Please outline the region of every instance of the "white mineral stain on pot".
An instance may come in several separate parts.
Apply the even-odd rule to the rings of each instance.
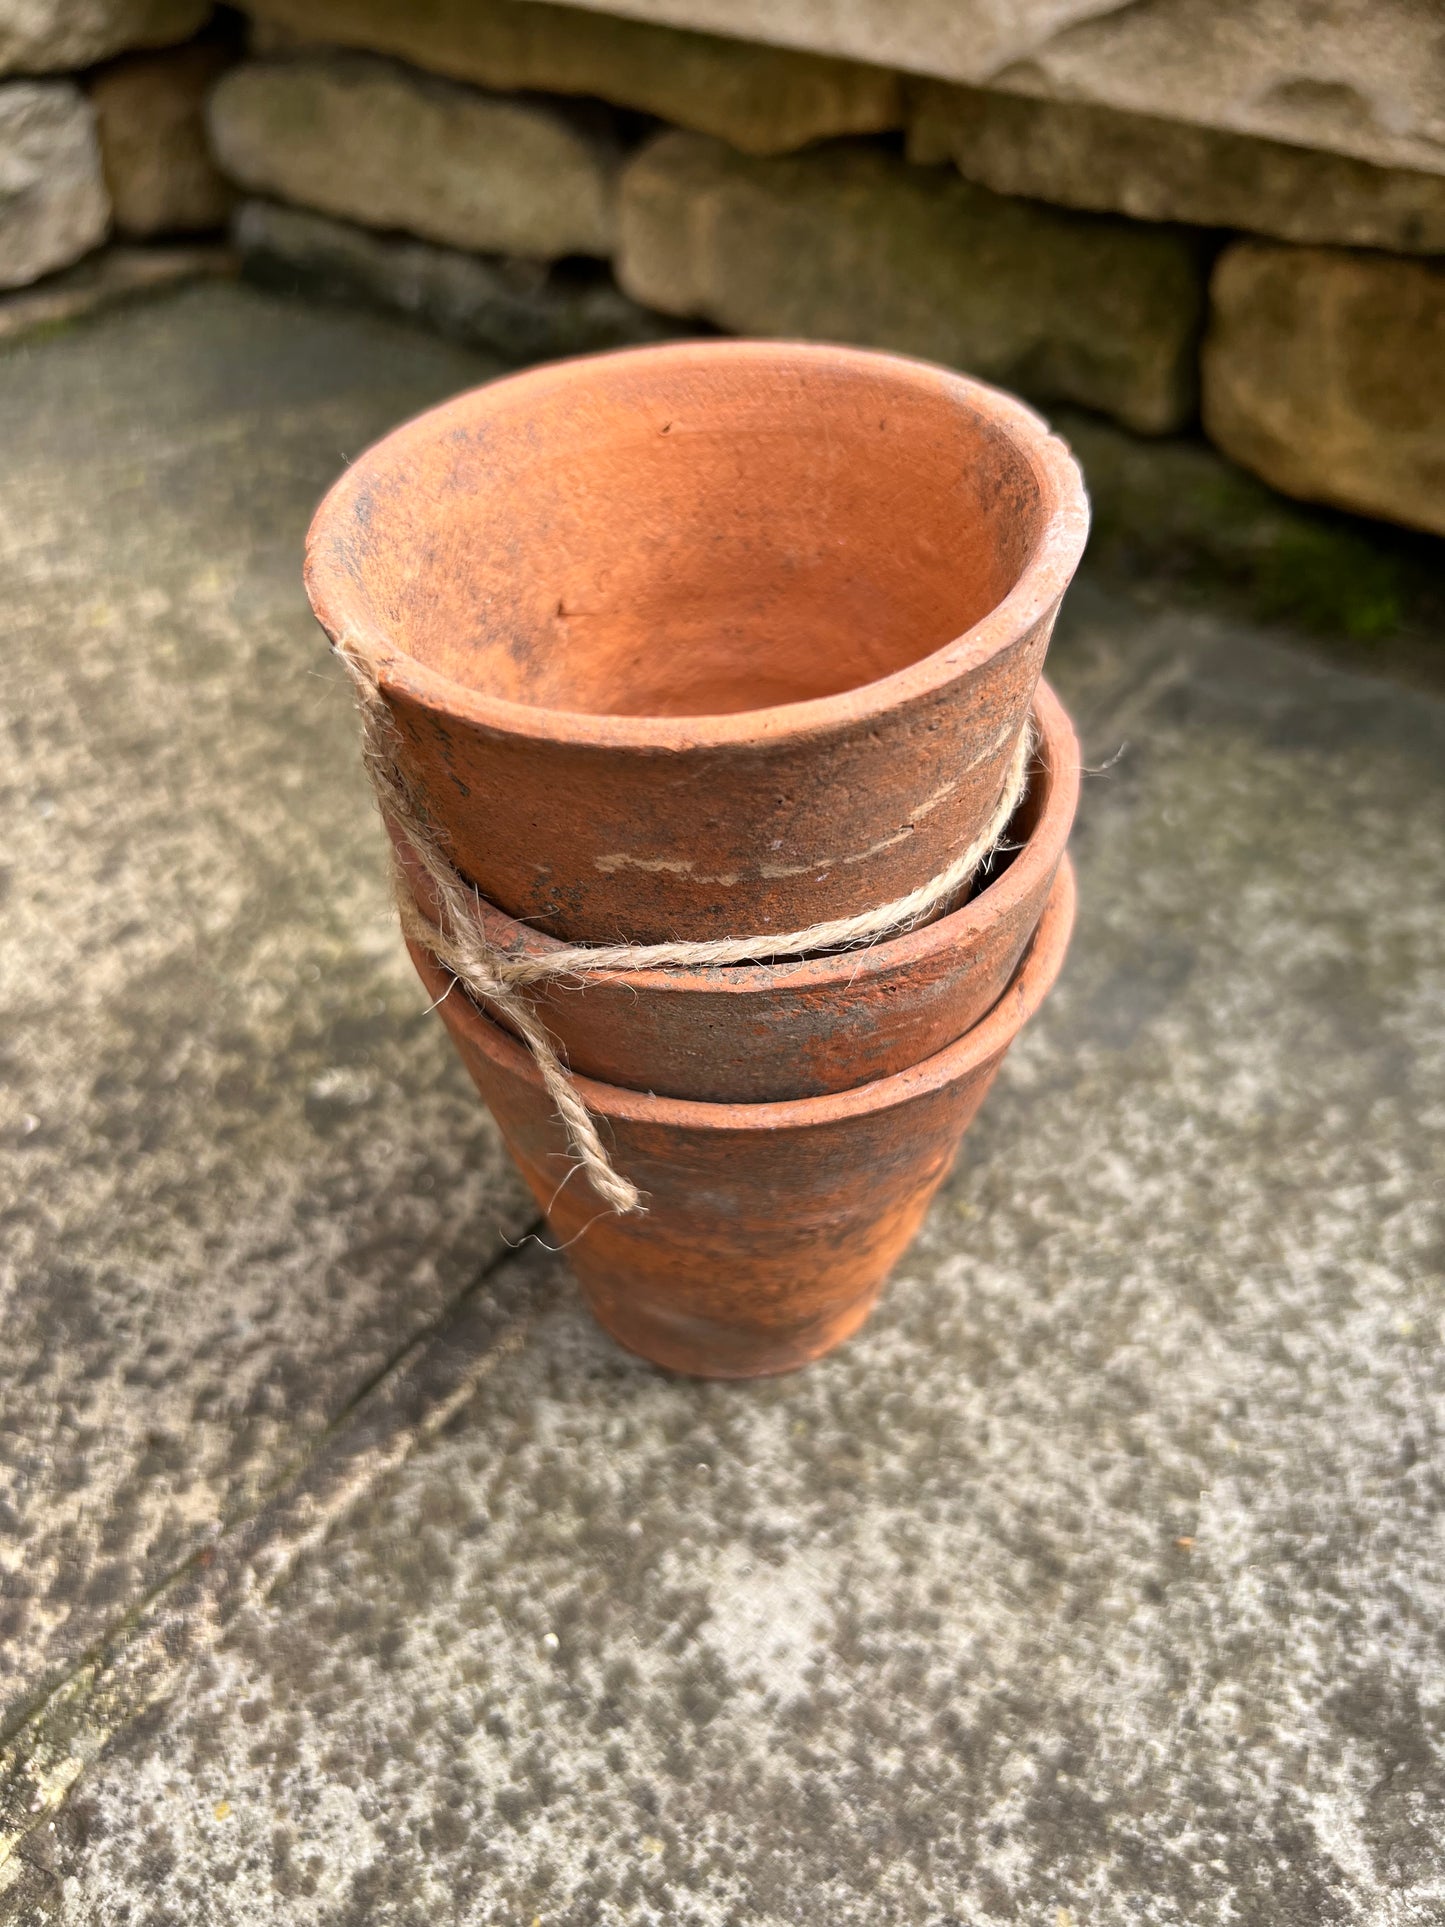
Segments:
[[[741,879],[740,872],[710,873],[696,871],[691,859],[646,858],[621,853],[605,855],[594,859],[594,868],[610,875],[621,869],[633,869],[654,874],[659,873],[687,875],[699,882],[724,886],[736,885]]]

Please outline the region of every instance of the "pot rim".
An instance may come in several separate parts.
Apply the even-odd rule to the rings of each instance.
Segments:
[[[839,985],[860,983],[881,973],[907,967],[963,943],[1009,913],[1060,862],[1076,812],[1081,780],[1080,748],[1072,722],[1053,689],[1041,678],[1036,687],[1033,710],[1040,737],[1036,755],[1045,772],[1043,807],[1035,826],[1009,867],[951,914],[868,946],[821,956],[738,966],[682,967],[652,970],[601,970],[589,973],[585,983],[623,986],[640,991],[717,992],[723,987],[734,994],[825,991]],[[482,898],[481,907],[489,938],[508,953],[542,958],[570,945],[515,919]]]
[[[839,1093],[760,1103],[723,1103],[663,1097],[624,1089],[577,1075],[572,1080],[587,1109],[597,1117],[666,1129],[747,1133],[800,1130],[828,1126],[856,1117],[886,1112],[951,1085],[1003,1054],[1041,1005],[1057,979],[1071,936],[1078,899],[1072,860],[1065,853],[1037,929],[1011,984],[989,1014],[951,1045],[915,1066]],[[528,1052],[467,998],[462,1000],[463,1029],[468,1041],[502,1067],[537,1086],[541,1078]],[[449,973],[417,945],[407,942],[425,986],[437,1006],[443,1003]]]
[[[1017,637],[1026,634],[1058,603],[1072,578],[1087,540],[1091,512],[1082,474],[1068,446],[1039,415],[1004,390],[922,359],[872,350],[790,340],[750,339],[664,343],[571,358],[529,369],[464,392],[394,429],[359,455],[321,500],[308,530],[304,576],[313,611],[333,643],[343,637],[367,661],[382,691],[452,720],[533,741],[639,752],[682,751],[814,735],[856,725],[926,695],[975,670]],[[747,711],[684,717],[652,717],[554,709],[519,703],[470,688],[406,653],[369,620],[360,588],[339,561],[356,500],[376,467],[404,455],[409,445],[445,434],[456,409],[502,390],[540,400],[580,379],[599,364],[635,359],[685,366],[751,361],[811,365],[847,363],[919,389],[932,387],[1000,428],[1036,478],[1043,507],[1043,529],[1009,593],[966,631],[916,662],[879,679],[830,696]]]

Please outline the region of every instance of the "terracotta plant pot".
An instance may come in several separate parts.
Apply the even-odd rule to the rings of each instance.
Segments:
[[[994,807],[1089,520],[1081,477],[1067,450],[1023,404],[976,381],[900,357],[815,345],[713,340],[660,346],[538,368],[459,397],[389,435],[351,466],[320,507],[308,540],[307,585],[320,622],[367,664],[392,712],[403,773],[448,838],[458,867],[489,901],[557,937],[642,943],[795,929],[893,901],[937,875],[979,832]]]
[[[646,1214],[620,1218],[605,1210],[576,1176],[534,1064],[520,1046],[460,993],[447,994],[449,977],[426,953],[411,945],[413,960],[514,1159],[550,1222],[600,1323],[625,1346],[667,1368],[703,1376],[746,1377],[790,1370],[825,1352],[858,1329],[920,1221],[1009,1046],[1055,982],[1069,940],[1075,903],[1072,868],[1064,859],[1037,933],[1011,986],[985,1020],[937,1056],[885,1079],[842,1094],[757,1105],[709,1104],[651,1096],[579,1079],[580,1094],[612,1140],[616,1163],[648,1193]]]
[[[1018,853],[959,910],[923,928],[864,949],[783,964],[683,970],[615,971],[539,984],[531,994],[572,1071],[622,1088],[714,1102],[753,1103],[826,1094],[872,1082],[935,1055],[980,1020],[1002,994],[1042,913],[1070,833],[1080,788],[1079,747],[1068,717],[1046,682],[1039,682],[1033,707],[1040,740],[1027,796],[1009,829]],[[480,917],[490,942],[517,955],[543,957],[560,946],[484,904]],[[434,917],[436,907],[427,878],[396,831],[394,841],[417,900]]]

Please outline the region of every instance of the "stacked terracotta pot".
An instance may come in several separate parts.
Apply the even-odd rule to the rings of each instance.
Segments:
[[[1036,417],[1008,396],[943,370],[889,356],[795,344],[708,342],[642,350],[538,369],[460,397],[394,433],[354,464],[321,506],[309,540],[308,585],[318,618],[380,689],[403,782],[476,893],[484,935],[509,956],[543,956],[560,942],[650,944],[794,931],[889,904],[942,874],[996,813],[1023,729],[1033,728],[1031,779],[1002,844],[960,905],[862,949],[745,965],[605,971],[539,985],[535,1001],[616,1164],[644,1193],[645,1211],[610,1212],[578,1173],[532,1057],[415,942],[415,965],[603,1326],[648,1359],[687,1372],[739,1377],[799,1366],[856,1330],[919,1222],[1010,1043],[1053,985],[1070,935],[1075,895],[1065,848],[1077,798],[1079,754],[1067,717],[1039,675],[1054,618],[1085,541],[1088,505],[1074,460]]]

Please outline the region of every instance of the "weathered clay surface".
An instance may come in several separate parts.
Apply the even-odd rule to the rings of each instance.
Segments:
[[[78,259],[104,239],[110,213],[91,108],[77,86],[65,81],[13,81],[0,84],[0,289],[23,286]]]
[[[393,235],[379,235],[350,222],[269,201],[247,200],[237,211],[231,232],[250,277],[278,290],[349,303],[375,304],[418,319],[457,340],[490,350],[513,362],[529,362],[647,343],[683,332],[678,322],[647,310],[622,293],[604,263],[574,261],[551,263],[517,257],[485,257]]]
[[[224,77],[211,98],[208,124],[220,167],[244,188],[384,229],[397,229],[453,247],[550,259],[570,254],[609,255],[614,241],[614,185],[617,159],[601,109],[595,117],[529,101],[495,98],[361,54],[331,54],[243,64]]]
[[[924,356],[1047,401],[1070,400],[1102,410],[1147,433],[1177,428],[1193,410],[1203,281],[1193,246],[1181,235],[1001,198],[942,169],[925,171],[875,149],[838,145],[815,154],[765,161],[748,159],[700,136],[669,132],[648,145],[624,170],[620,217],[619,280],[640,302],[673,314],[702,316],[741,332],[846,341]]]
[[[996,91],[919,82],[910,91],[909,156],[921,165],[953,160],[965,177],[1000,193],[1033,197],[1061,205],[1123,213],[1135,218],[1249,230],[1287,239],[1428,253],[1445,251],[1445,174],[1378,166],[1347,156],[1076,100],[1043,100]]]
[[[1211,438],[1230,456],[1284,491],[1445,534],[1445,266],[1360,254],[1237,243],[1216,264],[1211,284],[1211,322],[1204,353],[1204,420]]]
[[[412,942],[408,946],[432,1005],[437,1009],[600,1323],[627,1348],[665,1368],[709,1378],[747,1378],[790,1371],[819,1358],[858,1330],[913,1236],[1012,1044],[1052,989],[1065,956],[1075,914],[1075,876],[1066,857],[1017,974],[987,1017],[939,1054],[857,1089],[785,1103],[700,1104],[578,1080],[577,1091],[614,1146],[614,1162],[642,1194],[647,1209],[622,1215],[601,1211],[583,1183],[537,1067],[521,1046],[464,997],[448,996],[448,972]]]
[[[334,321],[224,286],[194,290],[0,356],[0,570],[7,584],[0,1019],[0,1720],[229,1518],[248,1507],[531,1215],[491,1129],[423,1004],[393,930],[380,833],[359,767],[349,692],[330,677],[299,582],[300,533],[334,463],[389,422],[488,370],[488,364],[373,320]]]
[[[852,951],[782,963],[686,970],[610,971],[538,982],[529,993],[571,1070],[601,1083],[664,1096],[737,1104],[801,1098],[848,1090],[915,1066],[950,1045],[991,1010],[1006,988],[1044,911],[1073,821],[1080,781],[1078,742],[1056,697],[1041,680],[1032,710],[1040,740],[1025,799],[1003,837],[998,857],[982,869],[966,904],[927,925]],[[559,945],[481,902],[477,911],[490,944],[514,956],[545,960]],[[435,891],[403,835],[393,835],[413,895],[428,917],[438,916]],[[505,1024],[506,1016],[483,999],[488,1015]]]
[[[1436,1819],[1445,1787],[1439,1665],[1442,1352],[1437,1147],[1432,1131],[1445,1053],[1438,931],[1445,895],[1445,708],[1373,678],[1325,672],[1263,633],[1075,600],[1050,660],[1094,766],[1129,748],[1086,788],[1080,829],[1081,923],[1060,989],[1014,1050],[912,1254],[864,1333],[803,1375],[734,1389],[669,1379],[625,1357],[590,1323],[558,1258],[517,1258],[487,1280],[494,1370],[442,1437],[363,1501],[290,1583],[257,1600],[167,1713],[124,1736],[24,1850],[27,1894],[76,1927],[95,1917],[252,1927],[425,1927],[426,1922],[875,1927],[882,1923],[1298,1927],[1434,1927],[1445,1873]],[[251,469],[236,476],[237,515],[267,513]]]
[[[1445,171],[1440,102],[1445,98],[1445,58],[1435,0],[1264,0],[1221,6],[1220,0],[1042,0],[1000,6],[995,0],[858,0],[792,0],[784,7],[771,0],[577,0],[595,10],[744,36],[903,68],[910,72],[1033,95],[1089,102],[1344,154],[1385,166]]]
[[[118,231],[136,237],[205,231],[222,225],[231,205],[231,191],[209,156],[203,113],[205,95],[229,60],[228,50],[218,45],[200,44],[171,53],[132,55],[112,65],[92,80],[88,89],[96,116],[105,178]]]
[[[200,27],[211,10],[210,0],[8,0],[0,14],[0,74],[15,72],[33,74],[66,72],[84,67],[130,48],[162,46],[186,39]]]
[[[307,539],[307,586],[319,620],[376,682],[394,727],[396,761],[464,876],[505,912],[573,941],[657,942],[792,931],[887,904],[932,881],[991,820],[1026,720],[1056,611],[1087,537],[1087,503],[1076,464],[1035,414],[999,391],[905,359],[793,342],[676,343],[527,372],[454,400],[400,428],[347,467],[318,511]]]
[[[882,69],[728,37],[683,31],[561,6],[525,4],[525,0],[438,0],[419,8],[409,0],[253,0],[248,11],[266,26],[318,41],[388,53],[430,70],[501,91],[524,90],[596,97],[725,139],[747,153],[786,152],[824,138],[889,130],[902,122],[902,91],[898,75]]]

